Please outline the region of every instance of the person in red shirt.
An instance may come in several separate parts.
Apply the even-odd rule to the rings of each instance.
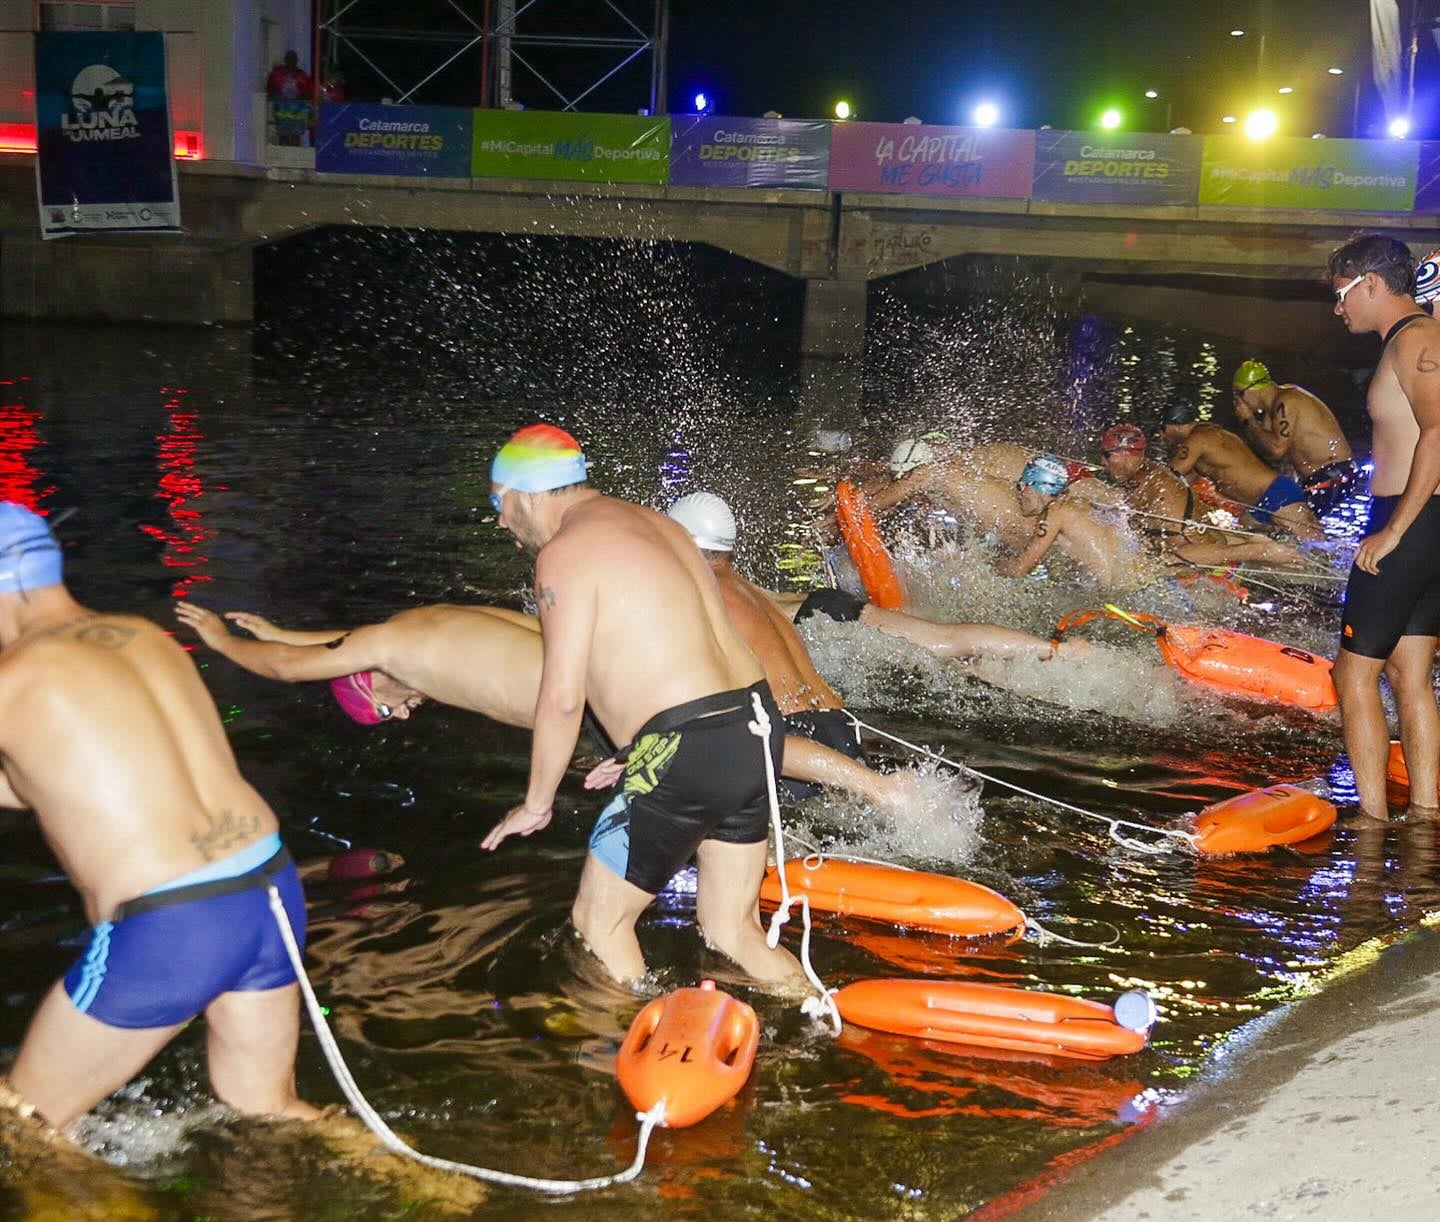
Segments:
[[[285,53],[283,64],[273,67],[266,80],[266,94],[269,99],[277,144],[296,146],[301,145],[303,135],[309,126],[311,97],[313,92],[313,83],[310,75],[298,66],[298,54],[293,49]]]

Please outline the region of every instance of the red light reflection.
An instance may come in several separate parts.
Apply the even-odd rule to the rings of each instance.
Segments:
[[[192,585],[213,580],[209,574],[199,571],[209,563],[209,557],[199,549],[212,534],[202,523],[200,510],[193,505],[204,493],[203,482],[195,468],[195,453],[204,436],[198,426],[198,412],[184,410],[185,388],[166,388],[162,392],[170,396],[165,403],[170,413],[169,429],[158,436],[158,499],[166,502],[173,525],[170,529],[142,524],[141,530],[166,545],[162,561],[167,567],[186,570],[173,585],[172,597],[186,598]]]
[[[0,500],[14,501],[44,516],[48,511],[40,507],[40,501],[54,491],[53,486],[39,487],[42,475],[30,461],[30,453],[43,445],[37,429],[42,414],[19,403],[0,405]]]

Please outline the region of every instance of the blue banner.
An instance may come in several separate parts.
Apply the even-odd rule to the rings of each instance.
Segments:
[[[672,115],[672,140],[670,154],[670,183],[676,185],[707,187],[767,187],[827,189],[829,171],[830,123],[781,119],[731,118],[696,115]]]
[[[1195,205],[1198,195],[1203,143],[1201,138],[1148,133],[1086,132],[1044,130],[1037,132],[1032,198],[1049,201],[1095,204],[1130,204]]]
[[[321,172],[419,176],[470,177],[474,111],[467,108],[346,104],[321,105],[316,152],[316,169]]]
[[[166,90],[164,35],[158,32],[76,32],[46,31],[35,34],[37,179],[42,237],[89,231],[178,231],[180,218]]]

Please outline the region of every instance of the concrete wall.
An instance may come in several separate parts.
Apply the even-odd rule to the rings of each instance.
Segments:
[[[165,32],[172,126],[177,131],[200,131],[206,159],[257,162],[265,134],[257,122],[255,99],[270,68],[287,49],[296,49],[302,66],[309,67],[311,58],[310,0],[134,0],[136,28]],[[0,0],[0,123],[34,123],[31,33],[36,27],[37,5],[31,0]]]

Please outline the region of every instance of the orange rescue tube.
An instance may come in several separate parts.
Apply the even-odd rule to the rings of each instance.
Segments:
[[[903,590],[893,563],[880,537],[863,491],[847,479],[838,483],[836,513],[842,536],[869,598],[879,608],[898,611],[904,604]]]
[[[1387,769],[1387,780],[1397,791],[1393,805],[1404,805],[1410,802],[1410,779],[1401,741],[1391,741]],[[1440,805],[1440,794],[1437,794],[1437,802],[1430,805]]]
[[[847,916],[857,916],[964,937],[1021,936],[1025,927],[1025,915],[1005,897],[975,882],[936,874],[840,860],[806,858],[786,861],[786,877],[790,891],[808,896],[812,909]],[[770,867],[761,883],[760,900],[777,906],[782,896],[777,868]]]
[[[1100,609],[1071,611],[1059,621],[1052,638],[1057,645],[1067,632],[1100,617],[1108,617],[1153,635],[1166,663],[1190,681],[1234,695],[1291,704],[1319,713],[1337,707],[1338,700],[1333,681],[1331,660],[1289,645],[1220,628],[1168,624],[1149,614],[1127,612],[1111,606]]]
[[[860,981],[840,989],[834,998],[843,1018],[859,1026],[924,1039],[1094,1060],[1139,1052],[1147,1042],[1149,1025],[1137,1030],[1120,1025],[1111,1006],[1077,998],[994,985],[949,981],[893,979]]]
[[[664,1101],[663,1126],[674,1128],[693,1126],[736,1095],[749,1076],[758,1046],[759,1028],[754,1009],[705,981],[698,987],[683,987],[650,1002],[635,1018],[617,1054],[617,1076],[622,1089],[637,1111],[645,1112]]]
[[[1207,855],[1261,852],[1278,845],[1296,844],[1321,834],[1335,822],[1337,812],[1333,804],[1304,789],[1287,783],[1240,795],[1205,808],[1195,819],[1195,829],[1199,834],[1195,844],[1197,852]]]

